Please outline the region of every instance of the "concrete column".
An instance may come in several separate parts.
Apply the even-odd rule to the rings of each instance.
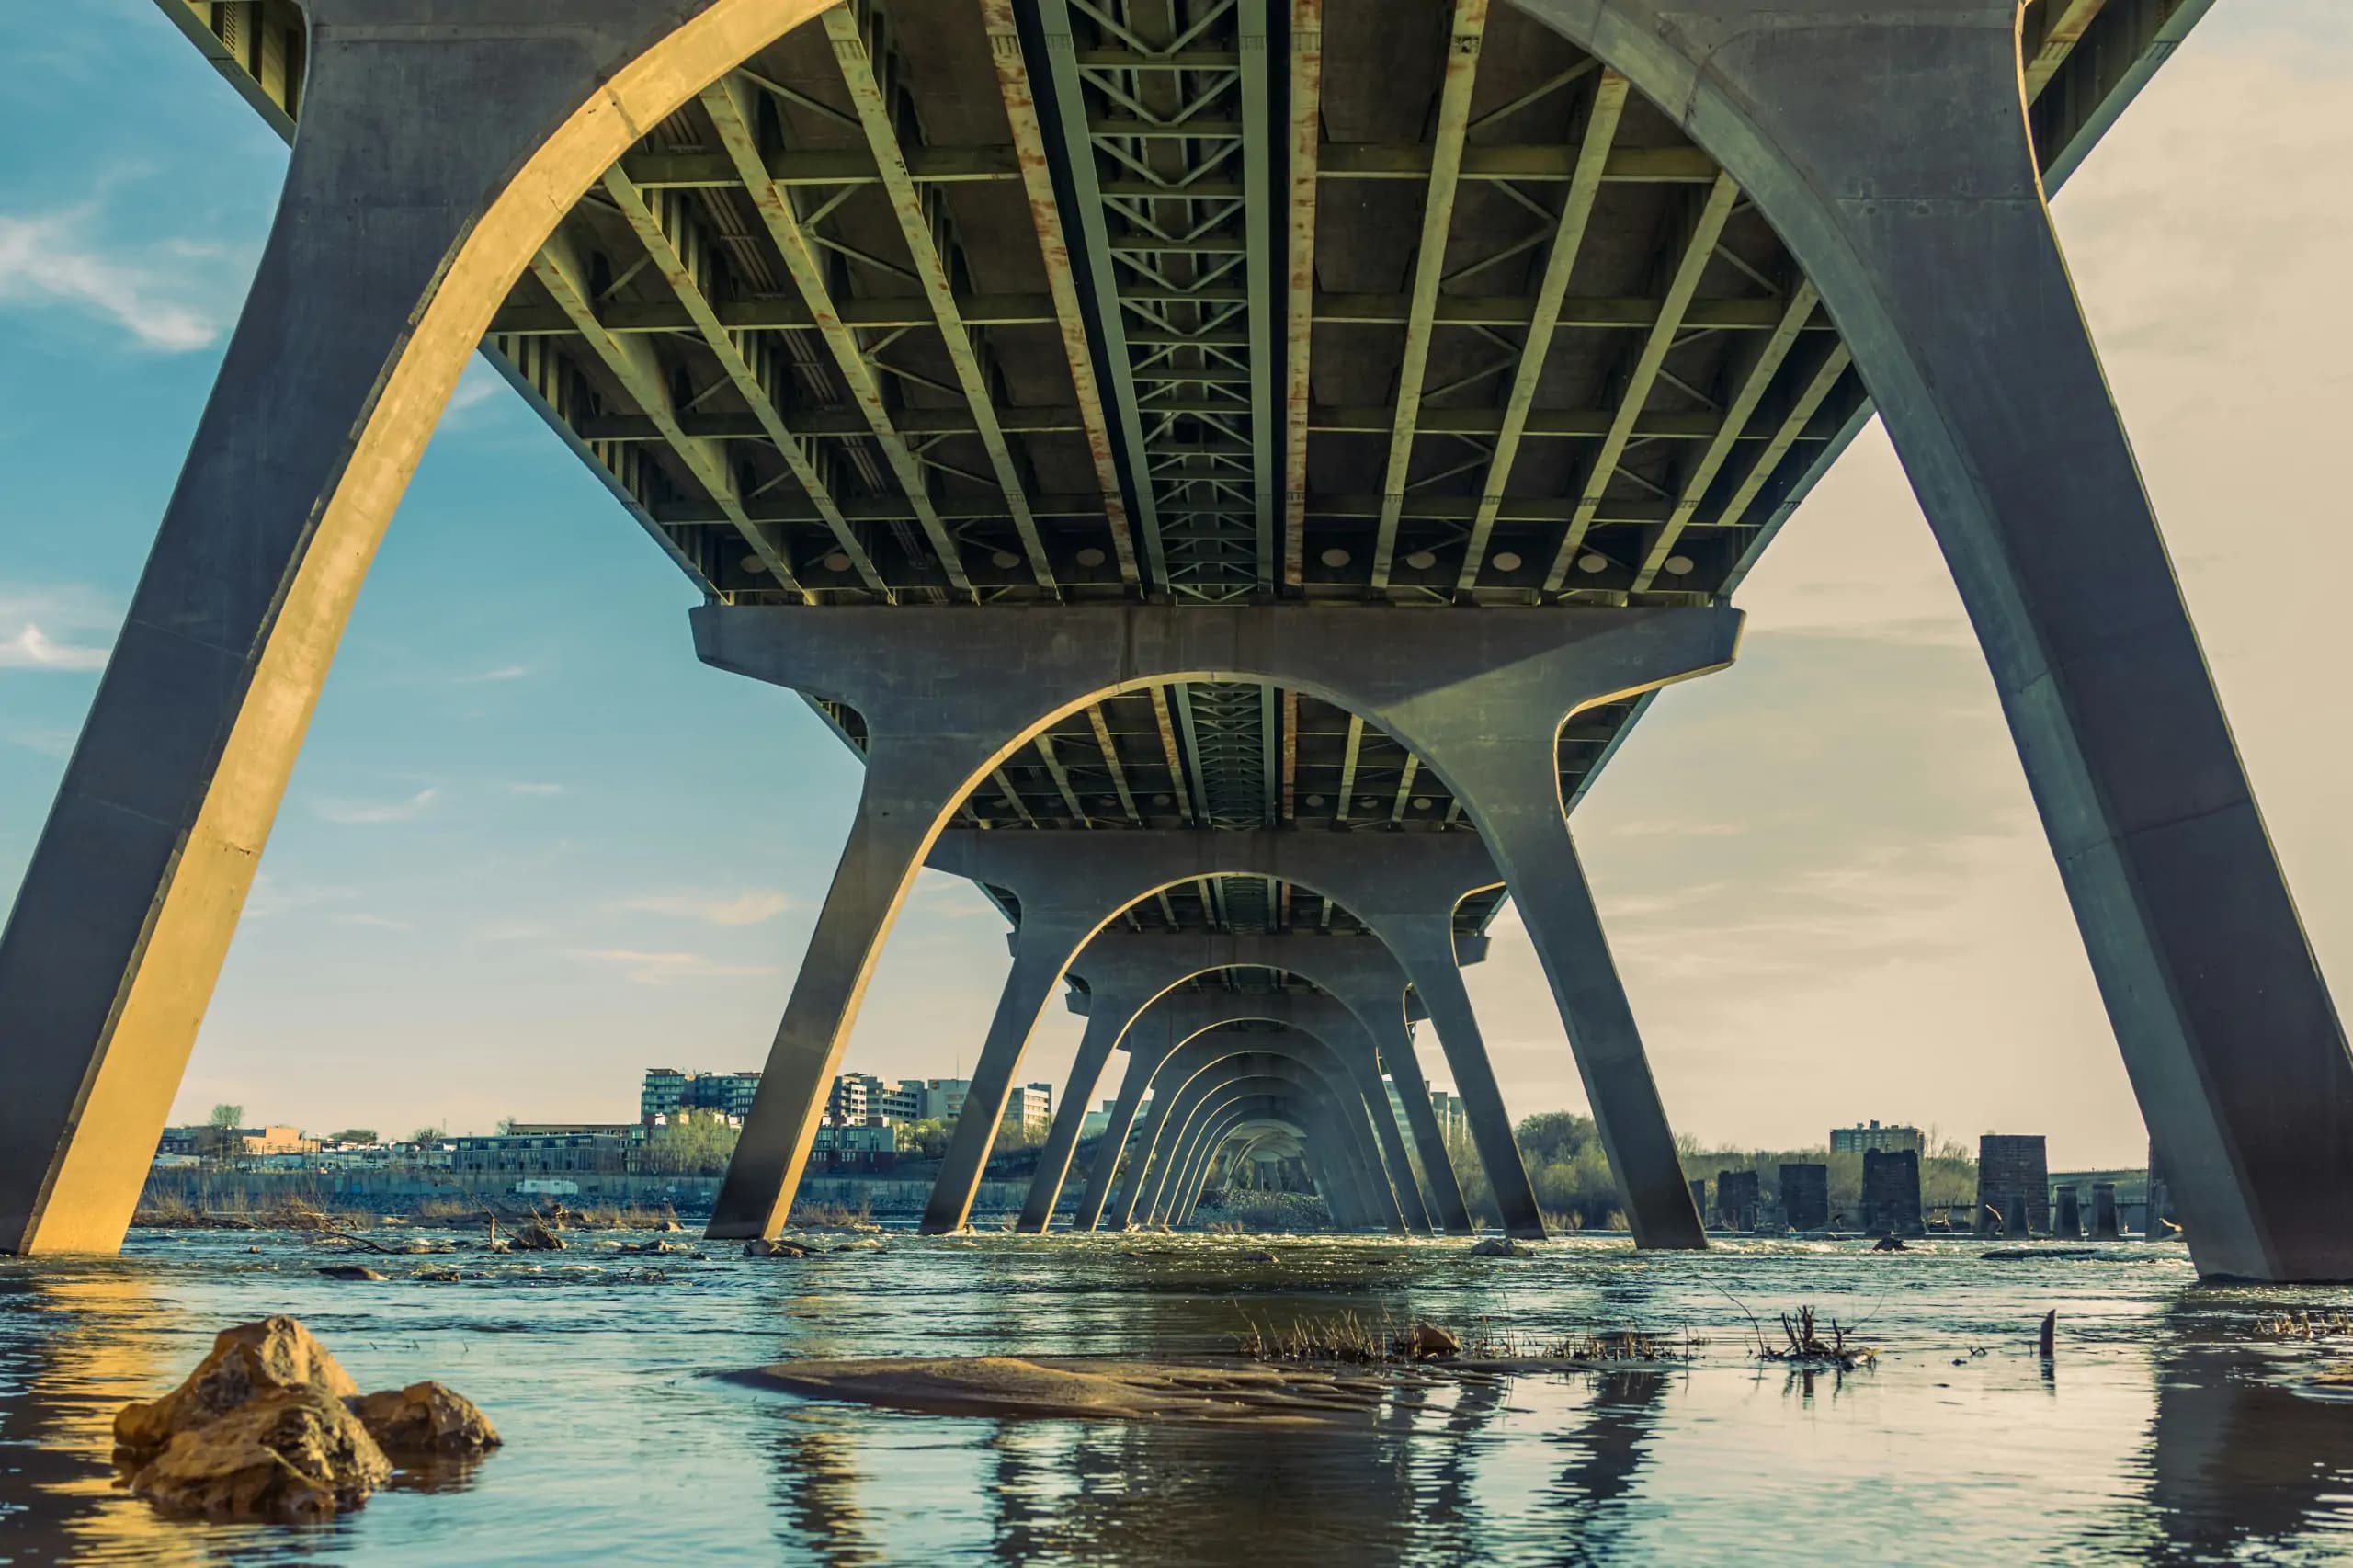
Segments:
[[[1367,1135],[1354,1088],[1326,1046],[1295,1028],[1279,1034],[1221,1034],[1192,1043],[1170,1058],[1154,1082],[1181,1085],[1165,1116],[1160,1118],[1157,1142],[1140,1186],[1140,1206],[1148,1217],[1158,1217],[1205,1124],[1200,1120],[1203,1108],[1240,1076],[1291,1083],[1328,1119],[1331,1135],[1341,1141],[1367,1189],[1361,1194],[1372,1221],[1402,1233],[1406,1227],[1395,1196],[1382,1176],[1378,1148]]]
[[[0,943],[0,1251],[113,1251],[127,1225],[349,610],[415,463],[491,315],[572,204],[640,135],[699,87],[821,7],[813,0],[571,0],[557,17],[540,0],[480,0],[458,12],[430,0],[309,0],[301,131],[254,282],[108,666]]]
[[[1212,675],[1298,689],[1369,717],[1425,759],[1463,801],[1506,880],[1553,876],[1574,864],[1554,769],[1557,733],[1570,714],[1729,665],[1742,619],[1730,606],[1550,610],[1543,614],[1416,617],[1410,639],[1360,609],[1339,607],[1011,606],[984,615],[952,608],[836,606],[791,608],[708,605],[690,614],[699,657],[715,665],[849,704],[868,720],[870,777],[907,737],[927,737],[963,782],[933,796],[894,786],[888,798],[910,822],[927,818],[931,834],[993,763],[1079,705],[1123,689]],[[1593,961],[1598,936],[1579,876],[1574,889],[1539,892],[1529,926],[1538,936],[1640,1245],[1705,1244],[1680,1179],[1655,1180],[1656,1151],[1674,1147],[1613,974],[1569,975],[1566,965]],[[714,1212],[713,1236],[744,1234],[758,1211],[779,1223],[856,1001],[856,985],[803,965],[788,1026],[804,987],[847,1002],[813,1010],[819,1035],[785,1029]],[[1514,1229],[1541,1233],[1533,1199],[1516,1192],[1517,1152],[1490,1127],[1482,1153]],[[823,967],[870,960],[896,906],[896,893],[843,952],[826,951]],[[1362,835],[1288,834],[1347,845],[1362,869]],[[989,669],[991,682],[939,681],[939,670]],[[814,1083],[795,1061],[816,1052],[829,1047]],[[1418,989],[1435,956],[1404,962]],[[1406,944],[1377,919],[1370,922],[1404,960]],[[1482,1092],[1474,1081],[1464,1085],[1475,1115]],[[1488,1123],[1508,1123],[1497,1095]],[[1392,843],[1452,835],[1388,835]],[[1639,1064],[1640,1081],[1617,1081]]]
[[[1379,1085],[1365,1085],[1347,1050],[1333,1050],[1328,1040],[1363,1035],[1360,1023],[1334,999],[1324,996],[1283,994],[1260,996],[1170,993],[1156,1000],[1130,1029],[1127,1040],[1136,1060],[1130,1071],[1156,1074],[1191,1040],[1220,1025],[1251,1019],[1287,1025],[1286,1035],[1249,1037],[1279,1042],[1267,1048],[1298,1056],[1326,1074],[1355,1137],[1362,1137],[1366,1119],[1371,1119],[1375,1136],[1368,1145],[1370,1171],[1377,1182],[1380,1208],[1404,1221],[1404,1199],[1414,1189],[1401,1139],[1384,1147],[1378,1135],[1384,1118],[1393,1131],[1394,1121]],[[1145,1149],[1165,1149],[1167,1129],[1155,1115],[1142,1137]],[[1369,1054],[1370,1047],[1358,1039],[1356,1054]],[[1393,1169],[1384,1166],[1384,1153],[1396,1162]],[[1098,1153],[1098,1169],[1106,1158]]]
[[[1111,1193],[1121,1155],[1128,1150],[1152,1073],[1131,1055],[1072,1221],[1073,1232],[1096,1230]]]
[[[1020,1229],[1043,1230],[1058,1199],[1087,1097],[1091,1098],[1104,1062],[1153,997],[1195,977],[1234,967],[1272,969],[1301,978],[1332,994],[1354,1015],[1382,1066],[1395,1078],[1422,1159],[1428,1194],[1415,1194],[1426,1215],[1461,1233],[1472,1228],[1404,1018],[1404,973],[1378,937],[1279,935],[1139,936],[1111,928],[1097,934],[1074,968],[1089,983],[1088,1028],[1024,1208]],[[1237,863],[1254,864],[1286,848],[1279,835],[1208,835],[1218,846],[1242,842]],[[1382,1135],[1404,1203],[1412,1164]],[[1116,1107],[1112,1119],[1122,1137],[1135,1108],[1130,1105],[1124,1118]],[[1383,1091],[1371,1100],[1377,1129],[1386,1110]],[[1118,1156],[1108,1139],[1098,1161],[1107,1171]],[[1357,1051],[1345,1043],[1337,1048],[1353,1064]],[[1336,1027],[1325,1031],[1336,1037],[1352,1032]]]
[[[2121,1232],[2114,1183],[2093,1183],[2092,1187],[2092,1220],[2091,1239],[2097,1241],[2113,1241],[2121,1239]]]
[[[1022,925],[1013,940],[1013,961],[920,1226],[924,1233],[944,1233],[963,1228],[1006,1106],[1027,1040],[1074,956],[1099,923],[1115,912],[1108,910],[1090,919],[1053,906],[1036,910],[1024,899]],[[1070,854],[1066,846],[1055,845],[1057,853]]]
[[[1159,1139],[1139,1182],[1137,1208],[1150,1220],[1159,1217],[1171,1181],[1188,1153],[1203,1108],[1237,1092],[1235,1085],[1290,1085],[1290,1092],[1303,1094],[1317,1114],[1321,1137],[1332,1145],[1327,1153],[1341,1164],[1360,1223],[1401,1226],[1392,1203],[1381,1207],[1381,1191],[1373,1186],[1374,1157],[1362,1142],[1360,1131],[1336,1112],[1341,1087],[1298,1062],[1248,1048],[1279,1036],[1230,1036],[1225,1043],[1205,1043],[1177,1056],[1163,1071],[1163,1079],[1180,1085],[1162,1122]]]
[[[1017,1223],[1017,1233],[1042,1233],[1048,1229],[1079,1139],[1079,1132],[1105,1067],[1135,1009],[1124,1000],[1099,989],[1090,996],[1087,1022]]]
[[[2056,1191],[2053,1210],[2052,1234],[2056,1237],[2070,1240],[2081,1239],[2082,1233],[2079,1189],[2074,1187],[2062,1187]]]
[[[1866,11],[1842,0],[1529,0],[1527,7],[1621,70],[1725,165],[1778,231],[1820,292],[1875,401],[1975,625],[2154,1142],[2163,1151],[2195,1262],[2203,1275],[2281,1280],[2353,1278],[2353,1058],[2257,810],[2051,224],[2022,103],[2016,0],[1925,0]]]

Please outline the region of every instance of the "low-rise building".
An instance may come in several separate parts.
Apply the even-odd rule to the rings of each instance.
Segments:
[[[870,1115],[870,1079],[864,1075],[840,1074],[835,1078],[828,1094],[825,1113],[826,1121],[837,1124],[863,1124]]]
[[[642,1124],[513,1123],[508,1132],[451,1139],[450,1169],[461,1174],[519,1177],[580,1174],[618,1174],[632,1168],[634,1156],[645,1140]]]
[[[684,1072],[667,1067],[647,1069],[642,1087],[640,1124],[651,1126],[657,1118],[666,1118],[683,1110],[709,1110],[739,1119],[748,1114],[762,1074],[757,1071],[725,1073]]]
[[[895,1130],[886,1122],[875,1119],[862,1124],[821,1125],[816,1131],[810,1160],[810,1168],[830,1174],[855,1171],[879,1172],[893,1169],[896,1153]]]

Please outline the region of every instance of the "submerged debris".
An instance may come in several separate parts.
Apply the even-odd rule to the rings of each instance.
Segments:
[[[1767,1346],[1759,1336],[1759,1359],[1809,1367],[1832,1367],[1850,1370],[1877,1361],[1875,1350],[1847,1345],[1847,1337],[1850,1330],[1839,1324],[1835,1318],[1820,1320],[1812,1306],[1801,1306],[1794,1317],[1785,1312],[1779,1317],[1787,1341],[1786,1346]],[[1825,1320],[1832,1337],[1825,1341],[1821,1337],[1818,1329]]]

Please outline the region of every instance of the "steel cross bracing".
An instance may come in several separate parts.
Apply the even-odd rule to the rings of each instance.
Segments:
[[[495,318],[485,347],[494,361],[699,590],[723,601],[788,603],[1327,597],[1450,605],[1703,602],[1729,594],[1870,404],[1810,285],[1714,163],[1615,76],[1501,0],[900,0],[839,8],[765,49],[654,129],[569,215]],[[1465,828],[1443,784],[1378,730],[1301,693],[1199,684],[1124,694],[1068,717],[1011,758],[959,811],[966,824],[1070,831],[1279,824],[1366,833]],[[2203,7],[2195,0],[2031,0],[2021,20],[2031,122],[2051,181],[2071,169]],[[302,107],[303,17],[292,0],[157,4],[274,128],[290,136]],[[1350,929],[1354,922],[1302,889],[1221,880],[1167,891],[1127,914],[1130,926]],[[1580,713],[1560,738],[1562,788],[1574,801],[1643,709],[1639,701]],[[824,710],[850,744],[863,741],[856,712]]]
[[[1271,238],[1272,153],[1267,0],[1040,0],[1036,11],[1050,69],[1045,73],[1067,160],[1064,170],[1097,307],[1097,315],[1157,585],[1176,597],[1221,603],[1272,592],[1277,428],[1272,380],[1276,359]]]

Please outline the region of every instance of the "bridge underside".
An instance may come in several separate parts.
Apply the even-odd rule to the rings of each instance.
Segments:
[[[2304,1275],[2353,1259],[2285,1195],[2296,1183],[2353,1184],[2353,1136],[2329,1122],[2288,1153],[2254,1138],[2266,1118],[2353,1101],[2353,1071],[2238,767],[2040,205],[2204,9],[2199,0],[2044,0],[1872,7],[1625,0],[576,0],[558,17],[505,0],[426,40],[398,0],[287,0],[158,3],[296,145],[282,219],[125,637],[0,950],[0,999],[64,969],[16,1051],[46,1064],[6,1130],[29,1151],[0,1212],[23,1246],[69,1207],[48,1244],[108,1244],[129,1149],[184,1059],[343,616],[461,354],[477,342],[707,599],[696,631],[705,659],[799,689],[869,761],[866,804],[795,992],[716,1227],[773,1228],[897,899],[944,828],[1038,844],[982,881],[1022,932],[973,1096],[981,1153],[1037,1007],[1104,925],[1190,937],[1328,933],[1386,944],[1461,1074],[1492,1081],[1454,971],[1509,888],[1545,963],[1637,1228],[1649,1245],[1698,1235],[1637,1034],[1563,823],[1659,686],[1730,661],[1733,590],[1877,396],[1984,642],[2143,1101],[2217,1271]],[[1275,836],[1276,848],[1090,907],[1038,890],[1076,830],[1141,845],[1199,829]],[[1490,874],[1415,899],[1299,873],[1285,835],[1361,844],[1365,867],[1407,864],[1405,843],[1483,845]],[[2233,1087],[2252,996],[2288,1065]],[[222,550],[207,485],[252,504],[254,546]],[[1501,1192],[1518,1161],[1491,1095],[1481,1149]],[[2219,979],[2203,958],[2220,909],[2250,958]],[[92,1123],[129,1127],[85,1181],[70,1167]],[[176,688],[157,675],[176,638],[219,657]],[[533,211],[513,191],[544,176],[563,200]],[[142,752],[162,702],[176,738]],[[1264,987],[1277,971],[1185,983]]]

